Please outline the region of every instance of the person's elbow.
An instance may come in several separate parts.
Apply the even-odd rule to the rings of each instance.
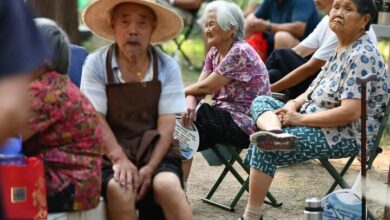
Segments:
[[[358,121],[361,115],[360,108],[356,110],[351,112],[351,115],[350,113],[348,118],[349,119],[349,123],[352,123]]]
[[[345,121],[345,125],[350,124],[354,122],[358,121],[361,115],[361,112],[360,105],[358,106],[349,106],[345,108],[342,109],[343,113],[343,118],[342,116],[344,123]]]
[[[217,86],[208,84],[202,84],[204,85],[200,85],[198,89],[199,89],[199,90],[202,95],[206,95],[213,94],[213,93],[218,91],[220,89]]]

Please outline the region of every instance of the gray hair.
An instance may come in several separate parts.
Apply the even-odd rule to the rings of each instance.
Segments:
[[[371,18],[370,19],[365,28],[365,31],[368,31],[370,27],[372,21],[375,17],[377,13],[377,6],[375,0],[352,0],[352,2],[354,2],[356,4],[358,13],[361,15],[369,14]]]
[[[245,24],[243,12],[239,6],[233,2],[228,1],[216,0],[218,1],[213,1],[209,3],[206,7],[203,15],[201,19],[202,24],[204,24],[207,15],[211,12],[216,12],[216,21],[223,31],[233,30],[233,38],[236,40],[242,40],[244,36],[244,32]]]
[[[52,20],[45,18],[36,18],[34,20],[38,30],[44,39],[49,45],[52,51],[52,55],[48,63],[49,68],[58,72],[62,74],[66,74],[68,70],[69,64],[69,58],[70,54],[69,49],[69,41],[67,36],[65,32]]]

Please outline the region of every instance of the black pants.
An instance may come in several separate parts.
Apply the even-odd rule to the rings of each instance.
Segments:
[[[197,118],[195,124],[199,132],[200,142],[198,151],[205,150],[213,146],[217,143],[221,143],[230,144],[238,148],[248,148],[249,144],[249,137],[234,121],[229,112],[220,109],[205,103],[202,104],[197,113]]]
[[[311,55],[307,57],[303,58],[297,54],[290,48],[281,48],[279,49],[275,49],[268,57],[266,62],[266,66],[268,70],[269,75],[271,84],[276,82],[298,67],[305,63],[310,59]],[[290,97],[288,98],[294,98],[305,92],[308,87],[318,74],[318,71],[317,73],[309,77],[302,82],[288,89]]]

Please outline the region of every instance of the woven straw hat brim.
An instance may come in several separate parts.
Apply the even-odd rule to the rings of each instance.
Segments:
[[[111,41],[115,41],[114,32],[113,28],[111,26],[110,15],[111,17],[111,10],[117,5],[123,3],[134,3],[144,5],[152,9],[157,17],[157,22],[156,27],[152,34],[151,41],[152,44],[157,44],[165,42],[172,39],[179,34],[183,26],[183,22],[181,18],[175,12],[152,0],[97,0],[90,5],[84,10],[82,18],[86,26],[94,33],[102,37]]]

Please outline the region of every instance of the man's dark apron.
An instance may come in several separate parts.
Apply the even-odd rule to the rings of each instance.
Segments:
[[[145,82],[132,82],[115,84],[113,80],[113,73],[111,64],[114,48],[116,43],[109,48],[107,55],[106,66],[108,83],[106,89],[108,104],[106,119],[118,142],[129,159],[139,168],[146,164],[149,160],[155,144],[159,137],[157,129],[158,111],[158,107],[161,91],[161,83],[158,79],[158,66],[157,62],[158,58],[155,49],[152,47],[153,63],[153,80]],[[177,146],[171,145],[166,156],[171,156],[180,158],[179,150]]]

